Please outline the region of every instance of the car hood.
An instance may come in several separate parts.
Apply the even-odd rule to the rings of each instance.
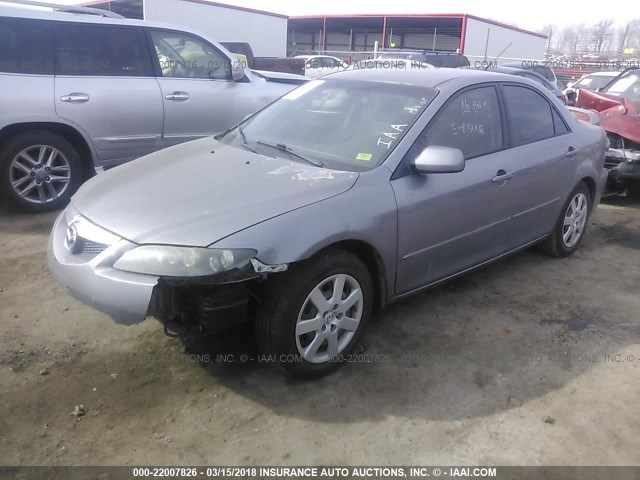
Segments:
[[[581,89],[575,106],[582,108],[593,110],[598,112],[600,116],[600,122],[599,126],[609,132],[615,133],[624,137],[636,143],[640,143],[640,113],[634,103],[625,98],[600,92],[597,92]]]
[[[302,75],[290,73],[258,70],[253,69],[252,72],[262,78],[268,81],[272,82],[285,83],[297,85],[300,85],[308,82],[310,79]]]
[[[206,246],[238,231],[287,212],[342,193],[351,188],[358,177],[357,173],[331,170],[294,162],[283,158],[274,159],[216,142],[212,137],[190,142],[156,152],[98,175],[84,184],[72,199],[73,206],[83,215],[96,224],[133,242],[201,246]]]

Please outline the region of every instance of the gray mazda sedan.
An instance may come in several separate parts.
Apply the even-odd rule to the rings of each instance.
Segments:
[[[101,174],[84,184],[55,223],[49,245],[49,265],[56,279],[79,299],[112,316],[116,322],[131,325],[152,316],[161,321],[167,333],[178,335],[212,332],[246,321],[253,321],[259,348],[286,372],[299,378],[323,375],[339,365],[358,344],[374,310],[537,243],[545,251],[558,257],[573,254],[583,239],[591,211],[598,204],[608,173],[603,169],[608,142],[603,129],[575,119],[552,94],[531,81],[508,75],[459,69],[357,70],[332,74],[299,87],[225,133],[162,150]]]

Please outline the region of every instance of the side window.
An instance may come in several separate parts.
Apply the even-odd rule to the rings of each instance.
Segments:
[[[53,31],[53,24],[49,22],[5,17],[0,19],[0,72],[27,74],[43,74],[54,75]]]
[[[231,63],[229,59],[219,51],[202,40],[192,35],[180,32],[168,31],[151,31],[151,39],[157,55],[160,69],[163,77],[229,80],[232,78]]]
[[[519,145],[531,143],[555,136],[554,124],[552,117],[552,108],[548,101],[540,94],[529,88],[517,86],[508,85],[503,87],[503,93],[510,122],[512,141],[514,145]]]
[[[564,121],[556,110],[552,108],[553,122],[554,127],[555,135],[561,135],[570,132]]]
[[[97,76],[151,76],[152,72],[150,60],[141,30],[133,27],[119,26],[107,26],[70,23],[59,22],[57,26],[57,74],[62,75]]]
[[[502,126],[500,108],[496,91],[494,87],[480,87],[454,95],[448,103],[444,105],[433,120],[417,140],[420,150],[427,146],[434,145],[458,148],[463,152],[465,159],[473,158],[499,150],[503,147]]]

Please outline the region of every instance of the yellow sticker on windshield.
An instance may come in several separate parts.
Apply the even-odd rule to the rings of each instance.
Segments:
[[[356,157],[356,160],[366,161],[370,161],[372,158],[372,154],[366,153],[358,153]]]

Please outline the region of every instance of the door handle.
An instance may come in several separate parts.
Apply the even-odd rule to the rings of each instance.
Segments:
[[[506,171],[502,169],[501,169],[496,172],[496,176],[494,176],[491,180],[495,183],[501,183],[506,181],[514,177],[515,175],[515,171]]]
[[[565,157],[569,157],[569,158],[574,156],[578,153],[577,152],[572,146],[570,146],[565,154]]]
[[[67,95],[61,96],[60,99],[62,102],[75,103],[83,103],[88,102],[90,98],[89,95],[82,93],[74,92]]]
[[[177,91],[170,94],[165,95],[166,100],[179,101],[185,101],[190,99],[190,97],[188,93],[179,91]]]

